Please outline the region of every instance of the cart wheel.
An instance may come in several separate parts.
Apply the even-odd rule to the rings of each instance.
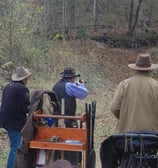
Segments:
[[[91,149],[88,157],[88,168],[95,168],[96,164],[96,154],[94,149]]]

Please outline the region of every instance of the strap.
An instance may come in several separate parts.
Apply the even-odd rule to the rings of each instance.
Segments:
[[[128,141],[127,134],[125,134],[125,140],[124,153],[127,153],[128,151]]]
[[[141,133],[140,138],[141,142],[140,140],[141,143],[140,146],[140,166],[142,166],[142,161],[144,150],[144,146],[143,135]]]

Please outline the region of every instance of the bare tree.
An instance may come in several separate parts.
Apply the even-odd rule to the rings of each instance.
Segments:
[[[130,10],[129,14],[130,12],[129,17],[128,32],[129,35],[133,35],[134,31],[135,31],[135,27],[136,27],[139,15],[140,8],[141,6],[142,0],[139,0],[138,3],[136,10],[136,14],[134,16],[134,0],[130,0]]]
[[[75,25],[75,20],[76,6],[76,1],[74,0],[70,0],[70,6],[69,4],[70,8],[70,20],[69,25],[70,29],[73,29],[74,31]]]
[[[62,26],[63,24],[62,29],[63,33],[65,31],[66,23],[66,0],[63,0],[63,6],[62,7],[63,11],[62,9],[62,14],[63,18],[62,16],[63,19],[62,24],[63,22]]]
[[[134,1],[132,0],[130,0],[130,6],[129,10],[130,8],[129,12],[129,16],[128,29],[128,34],[131,34],[132,33],[132,29],[133,15],[133,11]]]
[[[94,0],[93,5],[93,10],[94,24],[94,31],[97,31],[98,17],[98,0]]]

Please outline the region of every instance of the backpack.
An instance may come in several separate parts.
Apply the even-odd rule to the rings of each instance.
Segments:
[[[31,102],[29,106],[29,111],[36,111],[38,109],[43,109],[41,110],[45,113],[43,114],[58,114],[60,110],[60,105],[59,101],[55,92],[46,90],[35,90],[33,92],[32,91]]]

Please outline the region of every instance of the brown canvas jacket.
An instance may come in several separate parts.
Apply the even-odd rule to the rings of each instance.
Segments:
[[[117,88],[111,104],[111,110],[112,112],[118,120],[116,131],[117,132],[141,131],[141,130],[150,131],[158,131],[158,81],[157,81],[150,77],[151,76],[147,73],[143,73],[138,71],[135,76],[134,76],[123,81],[119,84]]]

